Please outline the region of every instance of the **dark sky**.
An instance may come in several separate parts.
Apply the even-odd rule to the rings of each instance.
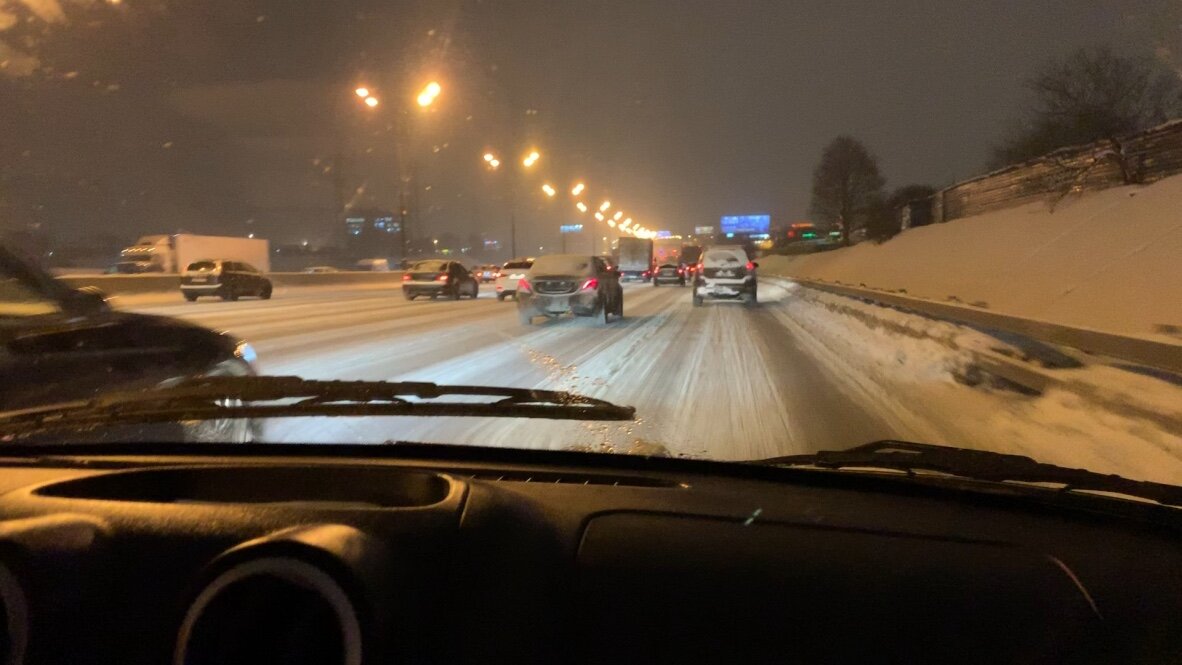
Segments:
[[[727,213],[770,212],[780,222],[807,217],[811,172],[825,143],[838,134],[852,134],[871,147],[891,187],[914,182],[942,185],[982,172],[989,148],[1025,100],[1022,82],[1047,60],[1083,46],[1105,43],[1146,56],[1179,40],[1176,0],[1035,2],[899,1],[473,0],[373,1],[253,0],[123,0],[115,6],[80,0],[0,0],[0,44],[15,45],[8,15],[33,15],[45,25],[38,74],[0,73],[1,92],[22,102],[9,105],[12,131],[0,144],[4,225],[33,208],[48,227],[67,233],[107,232],[132,235],[173,230],[226,233],[258,232],[280,241],[337,241],[332,166],[341,166],[354,203],[393,206],[397,170],[395,101],[435,77],[445,90],[429,113],[414,112],[413,160],[421,167],[422,234],[483,232],[504,240],[511,178],[483,170],[480,155],[489,148],[506,157],[535,145],[545,156],[517,191],[525,244],[554,244],[556,226],[577,216],[568,195],[547,202],[539,185],[549,180],[564,193],[575,178],[586,179],[590,204],[606,198],[649,228],[688,231]],[[366,112],[349,93],[356,83],[368,83],[386,100],[377,112]]]

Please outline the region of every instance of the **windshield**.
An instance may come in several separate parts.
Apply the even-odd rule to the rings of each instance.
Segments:
[[[618,1],[425,2],[230,0],[0,0],[0,246],[26,259],[43,281],[0,275],[0,411],[173,386],[198,377],[291,376],[317,380],[411,382],[561,391],[636,409],[634,419],[620,422],[478,415],[301,415],[296,398],[248,429],[218,426],[177,437],[331,444],[413,441],[746,461],[848,448],[887,439],[1028,456],[1063,466],[1182,485],[1182,99],[1182,36],[1176,2],[970,3],[859,3]],[[84,427],[49,438],[88,437]]]

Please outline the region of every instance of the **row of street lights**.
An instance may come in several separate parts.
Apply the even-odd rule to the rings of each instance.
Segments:
[[[611,202],[605,199],[594,214],[596,220],[622,233],[644,238],[656,238],[656,233],[634,222],[631,217],[625,218],[623,212],[618,210],[609,218],[604,215],[611,207]],[[444,90],[438,81],[429,81],[419,92],[415,99],[418,106],[424,110],[432,106]],[[357,98],[369,109],[374,109],[383,104],[373,89],[366,86],[359,86],[353,91]],[[580,214],[586,214],[591,209],[581,198],[586,190],[586,184],[580,181],[571,186],[570,193],[575,200],[575,206]],[[400,208],[401,228],[405,255],[406,248],[405,243],[408,233],[406,191],[401,194]],[[526,170],[532,169],[543,157],[537,149],[531,149],[521,157],[520,164]],[[494,153],[490,151],[483,154],[484,163],[491,171],[498,171],[502,165],[501,159]],[[515,209],[510,217],[511,251],[516,256]],[[554,199],[559,191],[549,183],[543,183],[541,188],[546,197]],[[400,135],[409,135],[409,126],[400,112],[398,116],[402,121]],[[404,183],[414,180],[414,173],[407,173],[402,179]],[[409,136],[404,140],[409,145]]]

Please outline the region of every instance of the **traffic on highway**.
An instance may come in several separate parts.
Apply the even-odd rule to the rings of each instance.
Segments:
[[[1182,42],[1158,28],[1178,23],[1172,2],[992,5],[804,7],[798,3],[541,2],[285,3],[274,0],[0,0],[0,446],[0,656],[6,662],[697,662],[924,662],[921,643],[941,662],[1182,662],[1182,206]]]

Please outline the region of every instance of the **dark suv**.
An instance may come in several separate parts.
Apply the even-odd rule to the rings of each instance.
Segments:
[[[181,290],[187,301],[194,301],[201,296],[219,296],[224,300],[233,301],[242,296],[252,296],[270,300],[273,288],[271,281],[257,269],[245,262],[221,259],[209,259],[190,263],[181,275]]]
[[[75,290],[0,248],[0,410],[11,410],[91,398],[110,391],[148,389],[193,376],[244,376],[254,374],[255,355],[250,346],[230,336],[177,319],[113,311],[97,290]],[[250,438],[247,421],[239,420],[201,423],[185,431],[185,438],[205,436],[232,441]],[[221,429],[207,431],[206,425]]]

